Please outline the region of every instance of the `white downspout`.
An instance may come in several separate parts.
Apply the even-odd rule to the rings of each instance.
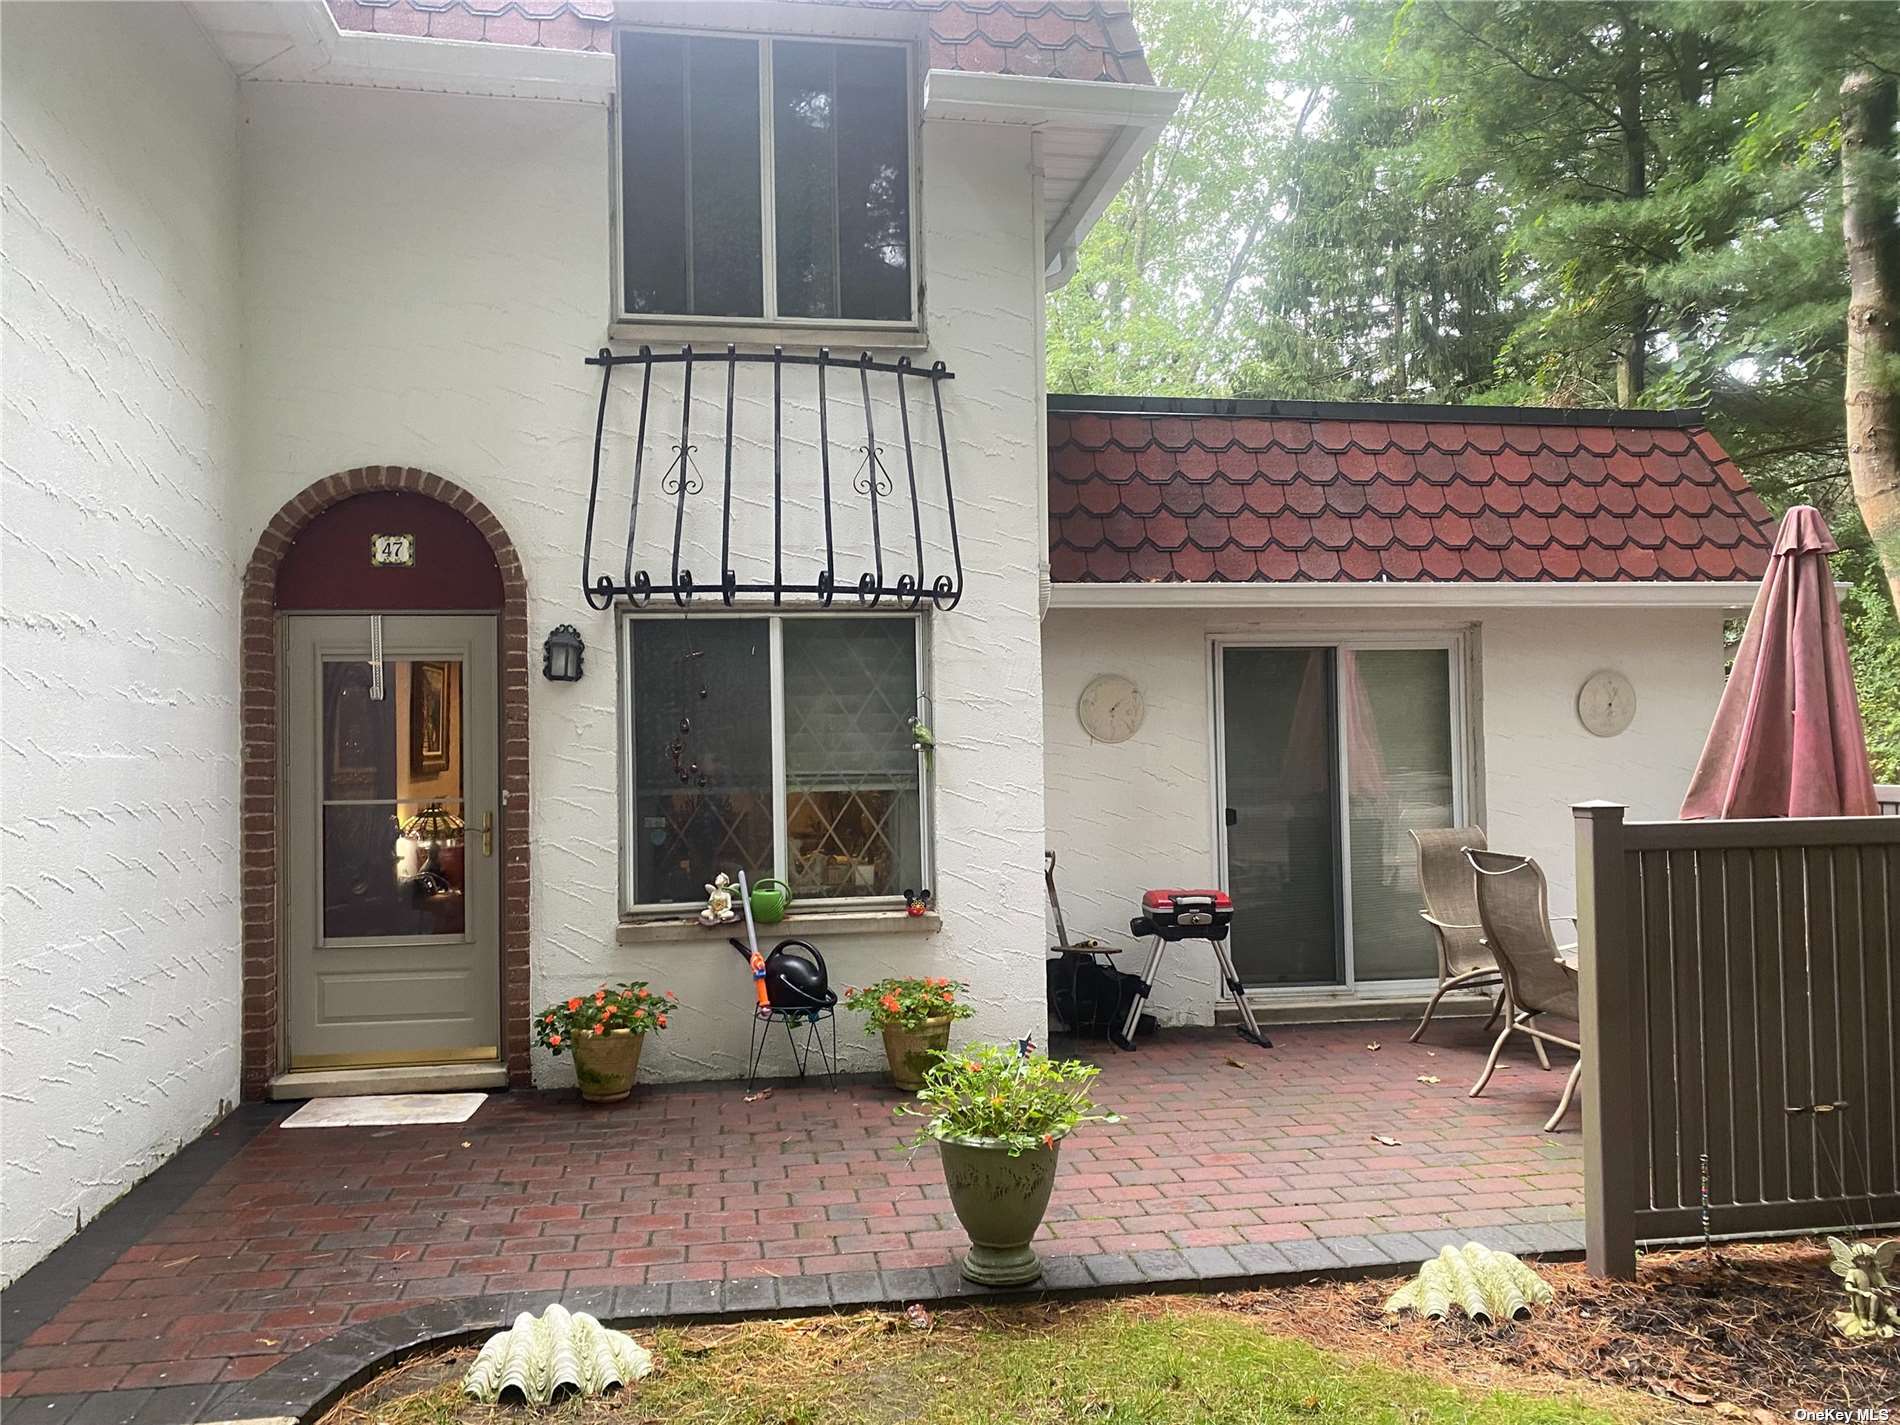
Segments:
[[[1045,292],[1052,293],[1065,285],[1074,274],[1076,265],[1076,247],[1072,244],[1068,244],[1059,249],[1053,262],[1048,265],[1045,272]]]
[[[1034,316],[1033,359],[1034,368],[1033,395],[1040,429],[1036,443],[1035,482],[1038,540],[1038,620],[1046,617],[1051,598],[1049,550],[1047,377],[1046,366],[1046,303],[1048,263],[1043,193],[1044,173],[1044,136],[1039,129],[1031,132],[1030,174],[1032,185],[1031,200],[1034,250],[1033,277],[1030,296]],[[1072,248],[1063,255],[1072,263]]]

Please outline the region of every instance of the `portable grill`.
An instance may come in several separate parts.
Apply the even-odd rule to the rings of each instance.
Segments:
[[[1168,888],[1146,890],[1141,897],[1141,915],[1130,921],[1130,933],[1154,939],[1148,967],[1136,983],[1136,990],[1118,1034],[1110,1036],[1120,1049],[1134,1051],[1134,1036],[1145,1001],[1150,995],[1166,946],[1184,941],[1203,940],[1212,946],[1221,977],[1239,1012],[1239,1035],[1265,1049],[1272,1044],[1261,1030],[1234,969],[1227,942],[1235,908],[1229,895],[1221,890]]]

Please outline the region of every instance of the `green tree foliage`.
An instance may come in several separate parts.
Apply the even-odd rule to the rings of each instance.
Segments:
[[[1826,0],[1658,0],[1654,3],[1396,0],[1269,4],[1261,0],[1138,0],[1137,18],[1160,82],[1187,91],[1179,120],[1079,253],[1076,277],[1049,304],[1052,389],[1325,398],[1707,407],[1711,424],[1772,507],[1814,502],[1830,516],[1852,587],[1844,601],[1877,773],[1900,780],[1900,626],[1848,485],[1843,399],[1847,275],[1840,223],[1841,81],[1855,67],[1900,72],[1900,8]]]

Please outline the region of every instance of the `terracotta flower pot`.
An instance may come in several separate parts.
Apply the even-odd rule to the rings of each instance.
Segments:
[[[634,1034],[627,1030],[615,1030],[603,1035],[577,1038],[572,1046],[576,1075],[583,1100],[592,1103],[609,1103],[622,1101],[629,1098],[637,1072],[644,1036]]]
[[[948,1048],[952,1020],[948,1017],[931,1018],[919,1029],[909,1030],[893,1025],[883,1026],[882,1033],[892,1081],[897,1088],[913,1092],[922,1087],[923,1074],[935,1063],[935,1056]]]
[[[964,1277],[989,1286],[1016,1286],[1035,1281],[1042,1273],[1041,1261],[1030,1245],[1045,1215],[1055,1180],[1060,1143],[1012,1156],[994,1140],[984,1139],[938,1140],[951,1203],[973,1246],[960,1264]]]

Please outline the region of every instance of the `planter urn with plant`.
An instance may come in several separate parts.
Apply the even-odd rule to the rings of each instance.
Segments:
[[[969,1016],[975,1011],[957,996],[968,991],[968,984],[941,977],[890,978],[861,989],[847,988],[845,1006],[866,1016],[866,1033],[882,1033],[892,1083],[897,1088],[913,1092],[922,1087],[926,1072],[948,1048],[951,1023]]]
[[[581,1098],[590,1103],[615,1103],[629,1098],[636,1077],[644,1038],[665,1029],[678,1002],[672,991],[654,992],[646,982],[632,982],[603,987],[544,1008],[535,1018],[536,1040],[556,1057],[572,1052]]]
[[[1062,1140],[1083,1122],[1119,1122],[1114,1114],[1095,1110],[1090,1087],[1099,1070],[1086,1062],[1038,1057],[1027,1040],[1014,1045],[973,1044],[941,1058],[928,1072],[914,1104],[901,1105],[897,1112],[927,1119],[912,1148],[934,1139],[939,1147],[952,1206],[972,1243],[960,1266],[965,1277],[979,1284],[1000,1287],[1026,1285],[1041,1276],[1041,1261],[1031,1245],[1050,1201]]]

